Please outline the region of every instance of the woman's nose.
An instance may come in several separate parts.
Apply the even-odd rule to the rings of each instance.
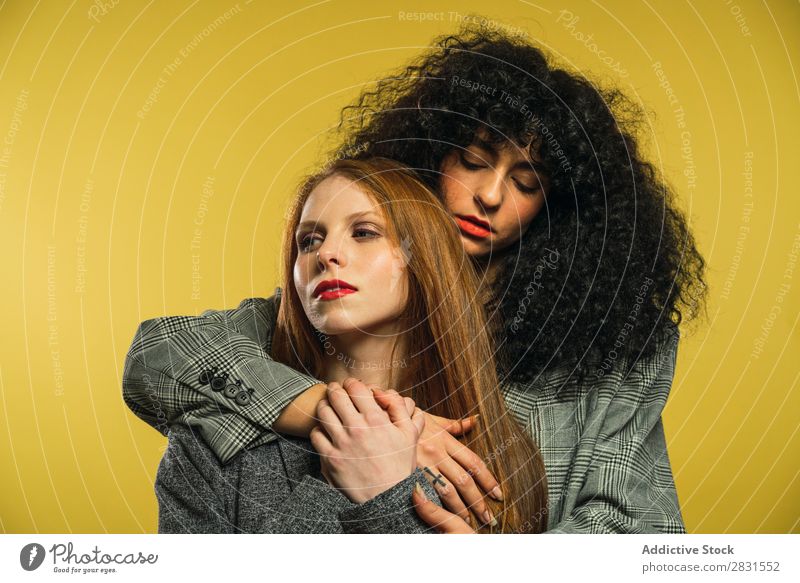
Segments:
[[[331,265],[335,265],[341,267],[344,265],[345,261],[343,250],[340,244],[335,244],[326,240],[320,248],[317,254],[317,261],[319,269],[323,271]]]
[[[480,184],[476,190],[474,195],[476,199],[484,209],[493,209],[498,207],[502,204],[504,192],[503,176],[498,172],[493,172],[484,182]]]

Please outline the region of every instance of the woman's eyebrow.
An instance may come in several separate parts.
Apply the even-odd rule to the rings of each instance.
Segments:
[[[533,170],[539,173],[543,173],[546,171],[544,164],[536,160],[522,160],[512,165],[512,170],[526,170],[530,171]],[[496,146],[490,142],[487,141],[477,137],[472,144],[490,153],[494,157],[496,157],[498,152]]]
[[[473,145],[477,146],[483,150],[489,152],[493,156],[497,156],[497,149],[495,145],[481,138],[475,138]]]
[[[352,221],[356,219],[372,215],[377,218],[382,218],[373,210],[369,210],[367,211],[361,211],[353,213],[344,218],[347,221]],[[314,220],[307,220],[302,222],[298,224],[297,231],[304,228],[314,228],[320,225],[320,219]]]
[[[515,163],[511,170],[522,170],[533,171],[537,173],[545,173],[545,166],[541,162],[535,161],[526,160]]]
[[[356,212],[347,216],[345,220],[351,221],[356,219],[365,217],[371,215],[375,216],[377,219],[381,217],[373,210],[369,210],[367,211]]]

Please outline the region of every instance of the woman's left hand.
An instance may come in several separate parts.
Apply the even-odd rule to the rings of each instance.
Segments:
[[[475,534],[473,528],[459,516],[443,508],[428,500],[420,486],[415,486],[412,495],[412,502],[415,506],[418,515],[424,522],[433,527],[440,533],[445,534]]]

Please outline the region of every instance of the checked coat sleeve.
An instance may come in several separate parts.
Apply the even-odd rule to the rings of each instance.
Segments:
[[[550,517],[548,533],[685,533],[685,529],[667,451],[661,415],[670,392],[677,353],[678,333],[676,328],[660,345],[654,356],[638,362],[626,373],[619,371],[601,377],[571,405],[573,419],[582,419],[576,440],[568,444],[565,437],[559,447],[551,447],[549,451],[554,490],[551,494],[555,512]],[[559,427],[549,427],[551,418],[543,414],[544,430],[559,436]]]
[[[280,296],[280,288],[274,297],[246,299],[235,310],[207,311],[200,316],[161,317],[145,321],[139,326],[127,356],[123,376],[123,398],[133,413],[165,435],[173,424],[187,425],[196,429],[223,464],[245,449],[269,442],[277,438],[270,428],[283,410],[300,394],[321,381],[272,360],[269,356]]]

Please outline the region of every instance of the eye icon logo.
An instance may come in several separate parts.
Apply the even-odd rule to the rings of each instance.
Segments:
[[[41,565],[45,558],[45,550],[42,545],[35,543],[30,543],[23,547],[20,553],[20,563],[23,569],[27,571],[32,571],[36,569]]]

